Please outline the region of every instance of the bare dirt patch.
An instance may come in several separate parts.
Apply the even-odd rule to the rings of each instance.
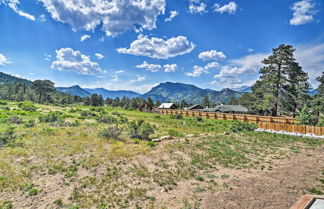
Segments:
[[[255,175],[247,178],[243,176],[230,181],[231,188],[227,190],[208,195],[202,202],[202,208],[209,209],[258,209],[262,208],[267,209],[288,209],[304,194],[308,192],[311,187],[316,184],[317,179],[322,171],[324,170],[324,147],[322,147],[314,150],[302,151],[302,153],[279,161],[276,161],[271,171],[256,172]]]

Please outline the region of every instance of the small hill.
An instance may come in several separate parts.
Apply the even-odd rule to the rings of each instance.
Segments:
[[[57,87],[56,90],[60,92],[72,95],[83,97],[92,96],[90,95],[92,94],[87,91],[83,89],[78,85],[74,85],[76,86],[66,87]]]
[[[92,94],[94,94],[94,93],[102,95],[102,97],[106,99],[107,98],[111,98],[113,99],[118,97],[121,98],[125,97],[132,98],[139,97],[140,95],[139,93],[131,91],[121,90],[111,91],[113,90],[108,90],[104,88],[95,88],[93,89],[87,88],[84,89]]]
[[[215,103],[225,103],[229,102],[231,98],[236,97],[241,97],[242,93],[234,91],[230,89],[224,89],[220,91],[213,90],[207,89],[202,89],[195,86],[194,85],[179,83],[165,82],[167,83],[162,83],[151,90],[142,96],[144,98],[151,98],[156,101],[159,100],[162,102],[170,101],[175,102],[179,102],[183,100],[188,102],[197,104],[202,102],[204,97],[208,95],[210,102]]]
[[[32,81],[25,79],[24,79],[14,76],[1,72],[0,73],[0,84],[6,85],[11,84],[20,83],[24,83],[28,85],[32,85]]]

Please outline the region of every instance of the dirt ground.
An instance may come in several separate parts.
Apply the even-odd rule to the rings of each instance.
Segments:
[[[209,195],[205,198],[203,198],[201,208],[208,209],[285,209],[289,209],[303,194],[307,193],[310,188],[315,185],[320,174],[324,169],[324,146],[315,150],[304,151],[300,154],[296,155],[292,158],[276,161],[271,171],[265,171],[256,173],[252,176],[245,178],[243,175],[230,181],[231,189]]]

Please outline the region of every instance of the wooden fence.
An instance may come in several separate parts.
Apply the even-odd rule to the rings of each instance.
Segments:
[[[179,114],[184,116],[195,117],[204,117],[209,119],[228,120],[234,120],[253,123],[257,123],[259,128],[278,131],[297,132],[303,134],[311,133],[317,135],[324,135],[324,127],[307,126],[303,125],[297,125],[297,121],[293,118],[287,117],[282,117],[260,116],[256,115],[238,114],[217,113],[211,112],[190,111],[182,110],[171,110],[159,109],[159,113],[164,114],[170,114],[174,115]]]

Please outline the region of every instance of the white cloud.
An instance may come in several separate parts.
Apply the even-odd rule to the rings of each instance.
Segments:
[[[203,67],[201,66],[197,66],[196,64],[193,68],[195,69],[191,72],[189,72],[185,73],[186,76],[193,77],[200,77],[201,74],[205,73],[209,73],[209,69],[215,68],[219,67],[219,63],[215,62],[211,62],[209,63]]]
[[[102,25],[101,30],[105,32],[107,36],[116,36],[125,32],[138,26],[144,29],[149,30],[156,28],[157,17],[165,12],[166,0],[91,0],[93,1],[85,0],[37,0],[43,3],[44,6],[51,15],[54,20],[64,23],[70,24],[74,30],[81,30],[94,31],[97,26]]]
[[[315,80],[314,82],[315,78],[321,75],[324,70],[324,43],[320,43],[318,44],[310,44],[298,46],[296,48],[295,56],[297,60],[303,68],[303,70],[307,72],[308,73],[311,80],[311,83],[316,84]]]
[[[0,66],[5,66],[3,65],[10,64],[11,63],[6,56],[0,53]]]
[[[173,19],[180,14],[176,11],[170,11],[170,16],[169,17],[165,19],[165,22],[173,21],[171,20]]]
[[[253,70],[256,72],[260,71],[258,70],[264,65],[260,62],[262,62],[262,60],[266,58],[270,54],[266,54],[258,53],[260,54],[255,54],[249,55],[236,59],[234,59],[229,61],[231,65],[238,66],[248,69]]]
[[[219,52],[216,50],[211,50],[209,51],[201,52],[198,56],[198,58],[204,60],[204,61],[217,60],[225,59],[226,57],[226,56],[223,52]]]
[[[318,12],[314,9],[315,5],[311,0],[303,0],[301,1],[295,2],[291,9],[292,9],[293,13],[293,16],[291,20],[290,18],[290,24],[293,25],[300,25],[309,23],[313,21],[314,19],[314,17],[313,16]]]
[[[220,66],[218,62],[212,62],[208,63],[205,67],[205,69],[209,70],[208,69],[216,68]]]
[[[207,12],[206,7],[207,9],[207,5],[204,3],[202,2],[198,4],[191,3],[189,6],[189,12],[192,13],[202,13]]]
[[[0,0],[0,4],[3,3],[4,5],[8,5],[14,12],[21,16],[33,21],[37,20],[36,19],[33,15],[27,13],[19,9],[18,6],[20,3],[20,1],[18,0],[2,0],[1,2]]]
[[[210,84],[213,85],[218,85],[218,82],[214,80],[215,81],[211,81]]]
[[[112,82],[116,82],[119,81],[119,76],[118,75],[114,75],[112,79],[111,80]]]
[[[81,42],[85,41],[87,39],[91,38],[91,36],[86,34],[87,35],[82,35],[80,39]]]
[[[167,64],[162,67],[164,67],[164,71],[167,72],[175,72],[176,71],[178,67],[177,64]]]
[[[114,72],[117,74],[125,73],[124,72],[124,70],[119,70]]]
[[[188,41],[187,37],[181,36],[175,37],[165,40],[160,38],[152,37],[151,39],[146,36],[139,35],[137,40],[132,42],[129,48],[118,48],[117,50],[119,53],[136,55],[137,56],[143,56],[160,59],[166,59],[191,52],[195,48],[195,44],[189,41]]]
[[[96,58],[100,60],[102,60],[104,57],[105,56],[99,53],[95,53]]]
[[[209,73],[209,71],[203,67],[195,65],[194,67],[193,65],[194,70],[191,72],[185,73],[186,76],[193,77],[200,77],[201,74],[205,73]]]
[[[219,74],[218,74],[213,77],[218,78],[223,82],[227,81],[229,79],[237,80],[238,76],[243,75],[249,75],[254,74],[257,72],[253,69],[250,69],[242,67],[232,67],[225,65],[227,66],[223,66]]]
[[[222,6],[216,3],[215,5],[214,3],[214,12],[220,13],[221,14],[226,13],[231,14],[235,14],[238,7],[238,5],[234,2],[232,1],[227,4]]]
[[[248,48],[247,51],[249,52],[253,52],[255,50],[251,48]]]
[[[143,76],[139,76],[141,77],[137,77],[137,78],[130,81],[131,84],[138,83],[146,80],[147,79]]]
[[[46,53],[44,54],[45,56],[45,61],[51,61],[52,55]]]
[[[141,64],[136,66],[136,68],[139,68],[144,69],[151,72],[157,72],[163,67],[160,65],[154,64],[150,64],[145,61]]]
[[[45,15],[43,14],[39,16],[38,21],[42,22],[46,22],[47,20]]]
[[[57,60],[52,63],[51,68],[58,70],[65,71],[73,71],[77,73],[77,74],[92,75],[102,71],[100,68],[98,63],[92,62],[88,56],[84,55],[79,51],[74,51],[73,49],[69,48],[62,48],[58,50],[56,50],[57,57],[56,55]]]

